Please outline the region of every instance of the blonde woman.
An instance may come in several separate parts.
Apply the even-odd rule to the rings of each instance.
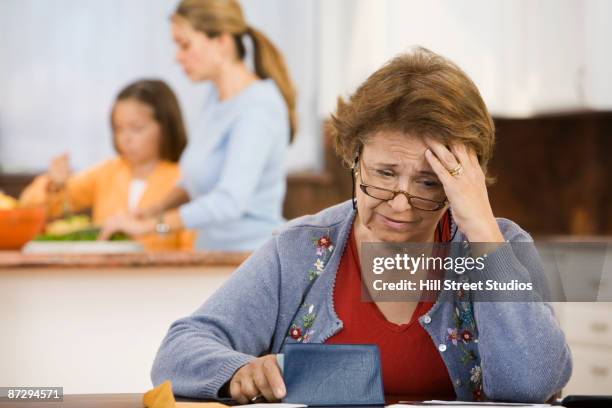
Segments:
[[[119,229],[133,236],[156,230],[161,233],[181,228],[198,229],[197,249],[253,250],[260,246],[283,221],[282,208],[285,191],[285,172],[283,163],[286,150],[296,131],[295,106],[295,93],[281,54],[263,33],[246,23],[239,2],[232,0],[185,0],[180,2],[171,19],[172,37],[177,46],[176,59],[182,66],[186,75],[194,82],[212,82],[214,90],[204,102],[197,130],[191,134],[189,143],[181,159],[182,179],[167,196],[155,204],[128,217],[117,217],[106,224],[105,237]],[[252,41],[254,50],[254,72],[247,67],[244,39],[248,37]],[[179,212],[169,211],[177,207]]]

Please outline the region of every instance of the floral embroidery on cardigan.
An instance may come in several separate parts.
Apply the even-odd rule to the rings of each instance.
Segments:
[[[306,305],[303,302],[299,309],[306,309],[306,312],[294,320],[289,329],[288,335],[297,342],[307,342],[311,339],[312,335],[315,331],[312,327],[316,318],[316,313],[314,313],[314,304]],[[319,277],[332,255],[334,247],[328,234],[317,237],[312,237],[311,241],[315,248],[317,258],[313,265],[315,267],[308,270],[307,277],[311,284]]]
[[[474,400],[479,401],[483,400],[484,394],[482,388],[482,371],[480,365],[475,365],[470,371],[470,387]]]
[[[331,240],[328,235],[324,235],[319,237],[312,237],[311,240],[316,249],[317,258],[314,264],[313,264],[315,268],[308,271],[308,278],[311,282],[316,279],[324,269],[333,252],[334,247]]]
[[[480,401],[485,398],[483,390],[482,379],[482,370],[480,365],[477,345],[478,341],[478,332],[474,316],[473,305],[469,299],[467,299],[466,292],[461,290],[457,292],[458,301],[453,312],[453,317],[454,327],[447,328],[447,340],[454,346],[459,348],[461,362],[469,371],[469,387],[475,401]]]
[[[311,339],[312,335],[315,331],[311,328],[317,315],[314,312],[314,304],[309,305],[306,313],[301,317],[302,322],[301,326],[294,321],[289,330],[289,336],[297,342],[307,342]],[[300,308],[305,308],[306,306],[305,304]]]

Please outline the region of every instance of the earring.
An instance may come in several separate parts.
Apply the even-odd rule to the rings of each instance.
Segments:
[[[359,170],[357,166],[359,161],[359,154],[357,154],[351,168],[352,178],[352,201],[353,209],[357,211],[356,204],[356,178],[359,174]]]
[[[352,172],[352,200],[353,210],[356,210],[356,177],[358,173],[354,168]]]

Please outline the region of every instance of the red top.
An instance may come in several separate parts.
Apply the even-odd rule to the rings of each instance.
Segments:
[[[452,400],[456,399],[452,383],[445,365],[438,351],[428,334],[418,322],[418,318],[429,311],[433,302],[419,302],[413,313],[409,323],[398,325],[387,320],[374,302],[361,302],[361,278],[359,262],[354,235],[351,230],[348,247],[343,254],[337,274],[334,290],[334,306],[339,318],[343,321],[343,329],[327,340],[326,343],[345,344],[377,344],[380,349],[384,390],[388,404],[402,400],[420,400],[437,399]],[[450,242],[449,216],[447,212],[443,217],[441,242]],[[436,231],[436,241],[440,240],[439,231]]]

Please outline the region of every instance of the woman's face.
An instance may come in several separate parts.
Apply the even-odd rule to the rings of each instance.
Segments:
[[[361,183],[393,190],[403,190],[412,195],[436,201],[444,201],[446,197],[442,185],[424,156],[427,147],[421,138],[396,132],[381,131],[371,136],[363,147],[358,165],[358,173],[356,177],[356,193],[359,223],[368,230],[368,236],[376,241],[391,242],[432,242],[436,227],[448,206],[436,211],[426,211],[412,207],[404,194],[399,194],[391,201],[382,201],[367,195],[358,187]]]
[[[142,164],[158,159],[160,154],[160,149],[161,129],[159,123],[155,120],[153,108],[148,105],[133,99],[124,99],[116,102],[112,114],[112,122],[115,141],[119,154],[131,164],[135,165]]]
[[[220,37],[210,38],[202,32],[194,29],[188,21],[181,17],[175,16],[172,20],[172,37],[177,47],[176,54],[176,61],[180,63],[186,75],[193,81],[201,81],[213,79],[221,66],[223,51],[221,45]]]

